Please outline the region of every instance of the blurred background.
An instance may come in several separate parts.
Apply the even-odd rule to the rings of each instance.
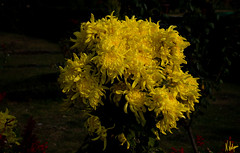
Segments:
[[[3,111],[7,107],[13,115],[15,115],[19,121],[19,131],[23,130],[28,119],[31,117],[36,121],[36,127],[35,132],[41,141],[49,143],[48,152],[73,152],[77,150],[82,143],[85,135],[81,120],[81,113],[76,111],[72,112],[67,112],[61,111],[61,104],[64,97],[61,93],[57,80],[59,73],[58,67],[64,64],[65,58],[71,57],[71,52],[68,48],[73,44],[68,40],[73,37],[73,32],[78,31],[81,23],[89,20],[92,12],[96,19],[102,18],[114,11],[114,15],[120,19],[124,19],[125,15],[130,16],[134,15],[139,19],[148,19],[150,16],[153,22],[160,21],[161,28],[167,28],[171,25],[177,25],[176,30],[192,44],[185,51],[186,59],[189,63],[183,67],[195,77],[200,78],[199,83],[201,88],[202,98],[200,104],[196,106],[196,112],[193,116],[193,124],[192,126],[194,135],[202,135],[206,141],[205,146],[216,152],[221,146],[225,139],[231,136],[240,144],[240,122],[239,118],[240,86],[239,72],[240,60],[240,30],[240,0],[130,0],[36,0],[0,0],[0,111]],[[183,146],[186,152],[191,152],[192,148],[190,140],[184,130],[176,130],[174,135],[163,136],[160,146],[167,152],[171,151],[171,147],[179,148]]]

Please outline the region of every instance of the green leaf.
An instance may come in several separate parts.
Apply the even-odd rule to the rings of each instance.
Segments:
[[[154,147],[156,139],[156,138],[149,137],[148,146],[150,147]]]
[[[213,30],[215,27],[214,23],[210,22],[209,25]]]

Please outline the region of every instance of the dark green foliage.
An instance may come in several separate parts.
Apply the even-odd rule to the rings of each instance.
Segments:
[[[106,150],[102,151],[103,145],[103,141],[92,141],[93,137],[94,138],[98,136],[90,136],[88,135],[85,139],[84,143],[82,145],[79,149],[77,153],[96,153],[94,152],[103,153],[113,153],[111,152],[118,153],[152,153],[150,152],[159,153],[164,152],[158,146],[159,141],[156,139],[156,135],[154,135],[153,130],[157,130],[150,125],[154,125],[155,121],[155,116],[154,112],[147,112],[145,115],[147,122],[145,126],[140,125],[142,124],[137,123],[136,118],[130,110],[127,115],[123,110],[125,102],[123,98],[119,103],[119,107],[116,107],[116,104],[114,102],[107,100],[104,101],[104,106],[99,106],[97,110],[91,115],[96,115],[100,118],[101,122],[106,128],[113,127],[115,128],[107,130],[107,145]],[[127,139],[131,145],[129,149],[127,149],[127,145],[125,142],[122,146],[118,139],[116,135],[124,133]]]

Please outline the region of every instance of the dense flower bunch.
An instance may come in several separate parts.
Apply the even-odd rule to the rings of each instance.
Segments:
[[[61,73],[59,79],[62,90],[67,96],[67,103],[71,104],[82,103],[90,115],[86,122],[86,126],[90,135],[96,135],[98,139],[103,140],[106,145],[107,129],[101,124],[102,117],[96,113],[98,109],[112,103],[112,106],[120,108],[124,114],[131,115],[136,119],[137,123],[144,127],[148,122],[148,113],[153,118],[154,122],[151,129],[158,139],[160,133],[166,134],[167,131],[171,132],[171,129],[177,128],[177,121],[194,111],[194,103],[198,103],[199,93],[197,79],[192,77],[188,72],[183,72],[181,68],[183,64],[187,64],[183,51],[190,43],[175,30],[175,26],[171,26],[167,29],[160,28],[159,23],[153,23],[150,19],[145,21],[141,20],[137,20],[134,16],[131,18],[126,17],[125,20],[120,20],[112,14],[96,21],[92,14],[90,22],[82,23],[80,32],[75,32],[76,39],[71,39],[75,44],[71,47],[78,52],[73,54],[73,59],[68,59],[64,68],[61,67]],[[122,144],[127,144],[128,149],[130,145],[127,138],[121,130],[116,137]],[[112,129],[121,126],[118,121],[114,121]]]
[[[19,141],[18,143],[19,137],[18,139],[14,131],[17,122],[15,117],[11,115],[9,115],[9,111],[7,110],[4,112],[0,112],[0,148],[3,147],[3,148],[11,145],[14,144],[20,145]]]

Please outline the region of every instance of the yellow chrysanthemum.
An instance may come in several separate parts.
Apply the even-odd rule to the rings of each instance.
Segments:
[[[80,55],[80,59],[76,54],[73,54],[73,60],[69,59],[67,60],[65,68],[60,67],[60,71],[61,73],[59,77],[59,81],[61,84],[62,92],[67,93],[72,90],[73,90],[74,86],[74,83],[80,79],[84,74],[85,73],[89,73],[90,69],[90,65],[86,65],[90,62],[90,56],[84,53]]]
[[[102,126],[100,121],[98,117],[96,116],[91,115],[87,120],[85,123],[85,127],[87,128],[88,132],[91,136],[97,135],[98,136],[94,138],[91,140],[95,141],[99,139],[104,142],[104,145],[103,150],[105,150],[107,145],[107,130],[114,128],[114,127],[107,128],[107,129],[103,126]]]
[[[170,71],[170,68],[169,70],[165,69],[169,75],[168,76],[168,80],[171,80],[171,85],[170,83],[169,88],[170,92],[174,94],[181,103],[186,104],[184,105],[190,109],[186,112],[188,117],[190,112],[195,110],[194,108],[194,104],[199,102],[199,100],[198,100],[200,96],[199,91],[200,91],[198,87],[197,78],[193,78],[188,72],[185,73],[178,69],[175,69],[175,71],[173,67]]]
[[[190,112],[195,110],[194,107],[194,103],[198,103],[199,101],[200,94],[197,92],[201,91],[198,89],[198,86],[197,79],[192,77],[191,75],[186,75],[187,78],[181,82],[175,87],[178,91],[178,97],[180,97],[182,103],[186,105],[189,109],[189,110],[187,113],[188,117]]]
[[[157,118],[162,115],[162,118],[156,123],[156,127],[160,130],[161,133],[166,134],[166,131],[172,132],[171,131],[172,128],[176,128],[177,124],[176,122],[181,118],[185,118],[184,114],[183,113],[187,111],[188,111],[189,108],[185,107],[186,106],[178,101],[177,101],[176,97],[164,87],[162,88],[155,88],[150,94],[152,98],[152,101],[150,101],[147,103],[146,104],[148,107],[150,111],[154,111],[156,115],[156,119]]]
[[[128,87],[127,86],[123,81],[121,81],[113,85],[110,89],[111,93],[109,99],[110,97],[110,100],[114,102],[118,107],[119,105],[119,103],[122,97],[122,95],[123,91],[127,90]],[[118,90],[118,95],[117,93]],[[120,90],[120,94],[119,92]]]
[[[184,114],[186,113],[188,117],[190,112],[194,111],[194,104],[197,103],[200,96],[198,86],[197,79],[186,72],[182,72],[182,64],[187,64],[183,50],[191,44],[187,40],[180,35],[173,25],[166,29],[160,28],[159,23],[154,23],[150,20],[137,20],[134,16],[131,18],[125,17],[125,20],[120,20],[112,14],[104,18],[96,20],[92,14],[90,21],[81,24],[80,31],[73,34],[77,37],[71,40],[75,43],[72,47],[76,49],[79,53],[79,57],[74,54],[74,59],[66,61],[66,66],[62,68],[59,80],[63,92],[67,94],[69,101],[83,101],[87,106],[92,108],[92,111],[97,110],[99,105],[104,104],[101,97],[105,96],[104,92],[109,89],[108,99],[112,100],[117,106],[124,106],[123,110],[126,114],[129,108],[134,115],[139,124],[145,125],[147,121],[144,116],[148,110],[155,113],[156,122],[154,126],[159,130],[154,132],[159,139],[159,132],[166,134],[167,131],[171,132],[171,128],[177,128],[177,121],[181,118],[185,118]],[[93,122],[100,123],[99,119],[89,117],[88,124],[97,129],[91,131],[99,136],[95,140],[100,139],[106,142],[107,133],[107,129],[99,124],[91,123]],[[119,138],[122,144],[127,142],[125,135],[120,134]]]
[[[61,73],[59,78],[59,82],[61,82],[62,91],[65,93],[69,94],[71,96],[70,99],[72,101],[78,98],[82,98],[83,101],[88,104],[94,109],[100,104],[103,104],[100,98],[104,95],[104,91],[105,87],[104,87],[100,84],[99,83],[99,78],[95,75],[91,75],[94,74],[94,68],[92,71],[91,65],[89,65],[90,60],[92,56],[84,53],[82,53],[79,59],[75,53],[74,55],[74,59],[73,61],[69,59],[65,68],[60,67],[61,69]]]
[[[98,117],[96,116],[91,115],[87,120],[85,123],[85,126],[90,134],[91,135],[93,135],[95,133],[100,133],[101,129],[101,123]]]
[[[147,93],[142,91],[137,87],[133,88],[130,84],[127,84],[127,89],[123,91],[121,90],[116,90],[116,94],[121,95],[125,95],[126,102],[124,106],[124,112],[127,113],[128,113],[128,108],[133,112],[135,116],[137,121],[143,125],[145,125],[146,121],[144,117],[144,114],[146,111],[145,103],[150,100],[147,96],[146,94]]]
[[[123,145],[126,143],[127,144],[127,148],[128,150],[130,148],[130,144],[127,140],[124,134],[125,133],[122,133],[117,136],[118,140],[122,143],[120,144]]]
[[[102,75],[107,75],[111,80],[112,83],[114,79],[120,77],[118,76],[122,76],[127,67],[125,60],[125,57],[127,52],[125,47],[125,43],[126,42],[122,41],[122,38],[116,35],[117,36],[109,36],[101,40],[101,45],[98,45],[97,49],[96,50],[97,56],[95,56],[92,60],[98,67],[99,68]]]
[[[83,98],[84,102],[87,103],[86,100],[87,99],[89,104],[92,108],[96,110],[96,107],[100,104],[104,105],[101,99],[104,94],[104,92],[103,94],[104,88],[102,86],[98,85],[98,82],[96,82],[96,78],[95,78],[91,76],[87,76],[83,78],[82,78],[77,82],[76,83],[76,94],[74,95],[73,96],[71,100],[74,100],[74,98],[79,96],[79,97]]]

